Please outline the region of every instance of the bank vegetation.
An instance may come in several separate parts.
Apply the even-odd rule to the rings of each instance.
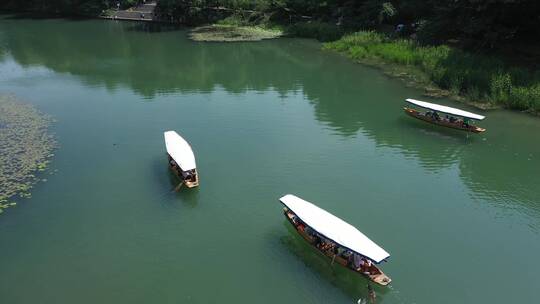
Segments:
[[[441,88],[450,91],[451,95],[464,97],[467,101],[486,106],[494,106],[499,105],[513,109],[540,112],[540,71],[510,66],[503,61],[493,56],[470,53],[447,45],[427,46],[421,45],[409,39],[393,39],[383,34],[371,31],[360,31],[346,36],[334,42],[326,43],[323,48],[337,51],[345,54],[354,60],[371,63],[388,62],[417,70],[426,75],[426,79]]]
[[[160,20],[181,23],[192,26],[229,23],[231,27],[242,27],[244,32],[252,28],[282,30],[286,35],[315,38],[324,41],[332,41],[325,48],[339,51],[358,61],[375,60],[421,71],[431,83],[477,104],[502,106],[514,109],[540,112],[540,75],[539,71],[540,45],[540,0],[491,0],[487,1],[467,0],[293,0],[159,0],[155,14]],[[142,2],[135,0],[32,0],[26,1],[6,0],[0,6],[5,9],[72,15],[95,16],[120,4],[121,8],[126,8]],[[233,31],[232,36],[243,36]]]

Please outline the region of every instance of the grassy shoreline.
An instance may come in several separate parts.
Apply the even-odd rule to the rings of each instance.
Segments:
[[[501,107],[533,113],[538,115],[540,111],[540,72],[508,66],[496,58],[483,55],[469,53],[445,45],[437,46],[420,46],[410,40],[401,39],[395,40],[373,31],[361,31],[343,37],[337,41],[325,43],[323,49],[336,51],[345,55],[357,62],[374,66],[382,67],[386,73],[404,79],[411,85],[426,87],[429,94],[436,96],[447,96],[483,109]]]

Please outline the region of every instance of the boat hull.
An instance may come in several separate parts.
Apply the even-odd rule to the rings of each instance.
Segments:
[[[460,123],[453,123],[442,119],[440,120],[436,120],[429,117],[416,110],[409,108],[405,107],[404,112],[408,115],[417,119],[433,124],[463,131],[475,133],[481,133],[486,131],[486,129],[475,126],[470,125],[467,127]]]
[[[379,273],[375,274],[369,274],[363,273],[358,270],[353,268],[349,260],[341,256],[334,254],[334,252],[330,250],[326,250],[322,249],[315,245],[315,238],[306,233],[305,231],[295,224],[290,213],[285,207],[284,214],[288,221],[303,238],[311,245],[321,253],[329,258],[334,262],[339,264],[348,269],[362,275],[367,278],[374,282],[383,286],[390,285],[391,279],[378,268],[374,264],[372,267]]]

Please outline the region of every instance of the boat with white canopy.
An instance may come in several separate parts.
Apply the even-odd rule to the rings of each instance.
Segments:
[[[485,116],[462,110],[446,106],[426,102],[413,99],[406,99],[406,102],[418,107],[429,110],[425,112],[421,112],[413,108],[405,107],[404,108],[405,113],[413,117],[434,124],[475,133],[480,133],[486,131],[486,129],[475,126],[473,121],[485,119]],[[438,114],[440,113],[445,113],[444,117]]]
[[[192,149],[188,142],[182,138],[179,134],[174,131],[166,131],[164,133],[165,143],[171,170],[183,181],[178,185],[177,190],[184,184],[190,188],[195,187],[199,185],[199,178],[196,166],[195,157]]]
[[[372,281],[384,286],[390,283],[391,279],[386,275],[375,265],[385,261],[391,255],[354,227],[346,222],[313,204],[291,194],[280,197],[280,201],[284,206],[284,213],[288,221],[292,224],[299,234],[322,253],[332,259],[332,263],[336,262],[356,272],[364,275]]]

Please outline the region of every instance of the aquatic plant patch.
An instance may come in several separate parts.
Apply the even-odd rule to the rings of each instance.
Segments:
[[[52,121],[50,117],[40,112],[31,105],[21,102],[12,96],[0,95],[0,214],[8,207],[17,205],[9,200],[15,196],[24,197],[30,197],[29,191],[38,179],[35,175],[36,172],[45,170],[49,162],[56,144],[54,137],[48,131]]]
[[[252,26],[241,26],[219,25],[212,25],[210,26],[204,26],[195,28],[190,32],[189,37],[194,41],[217,42],[226,42],[249,41],[258,41],[266,39],[279,38],[282,34],[282,32],[278,30],[268,29]]]

